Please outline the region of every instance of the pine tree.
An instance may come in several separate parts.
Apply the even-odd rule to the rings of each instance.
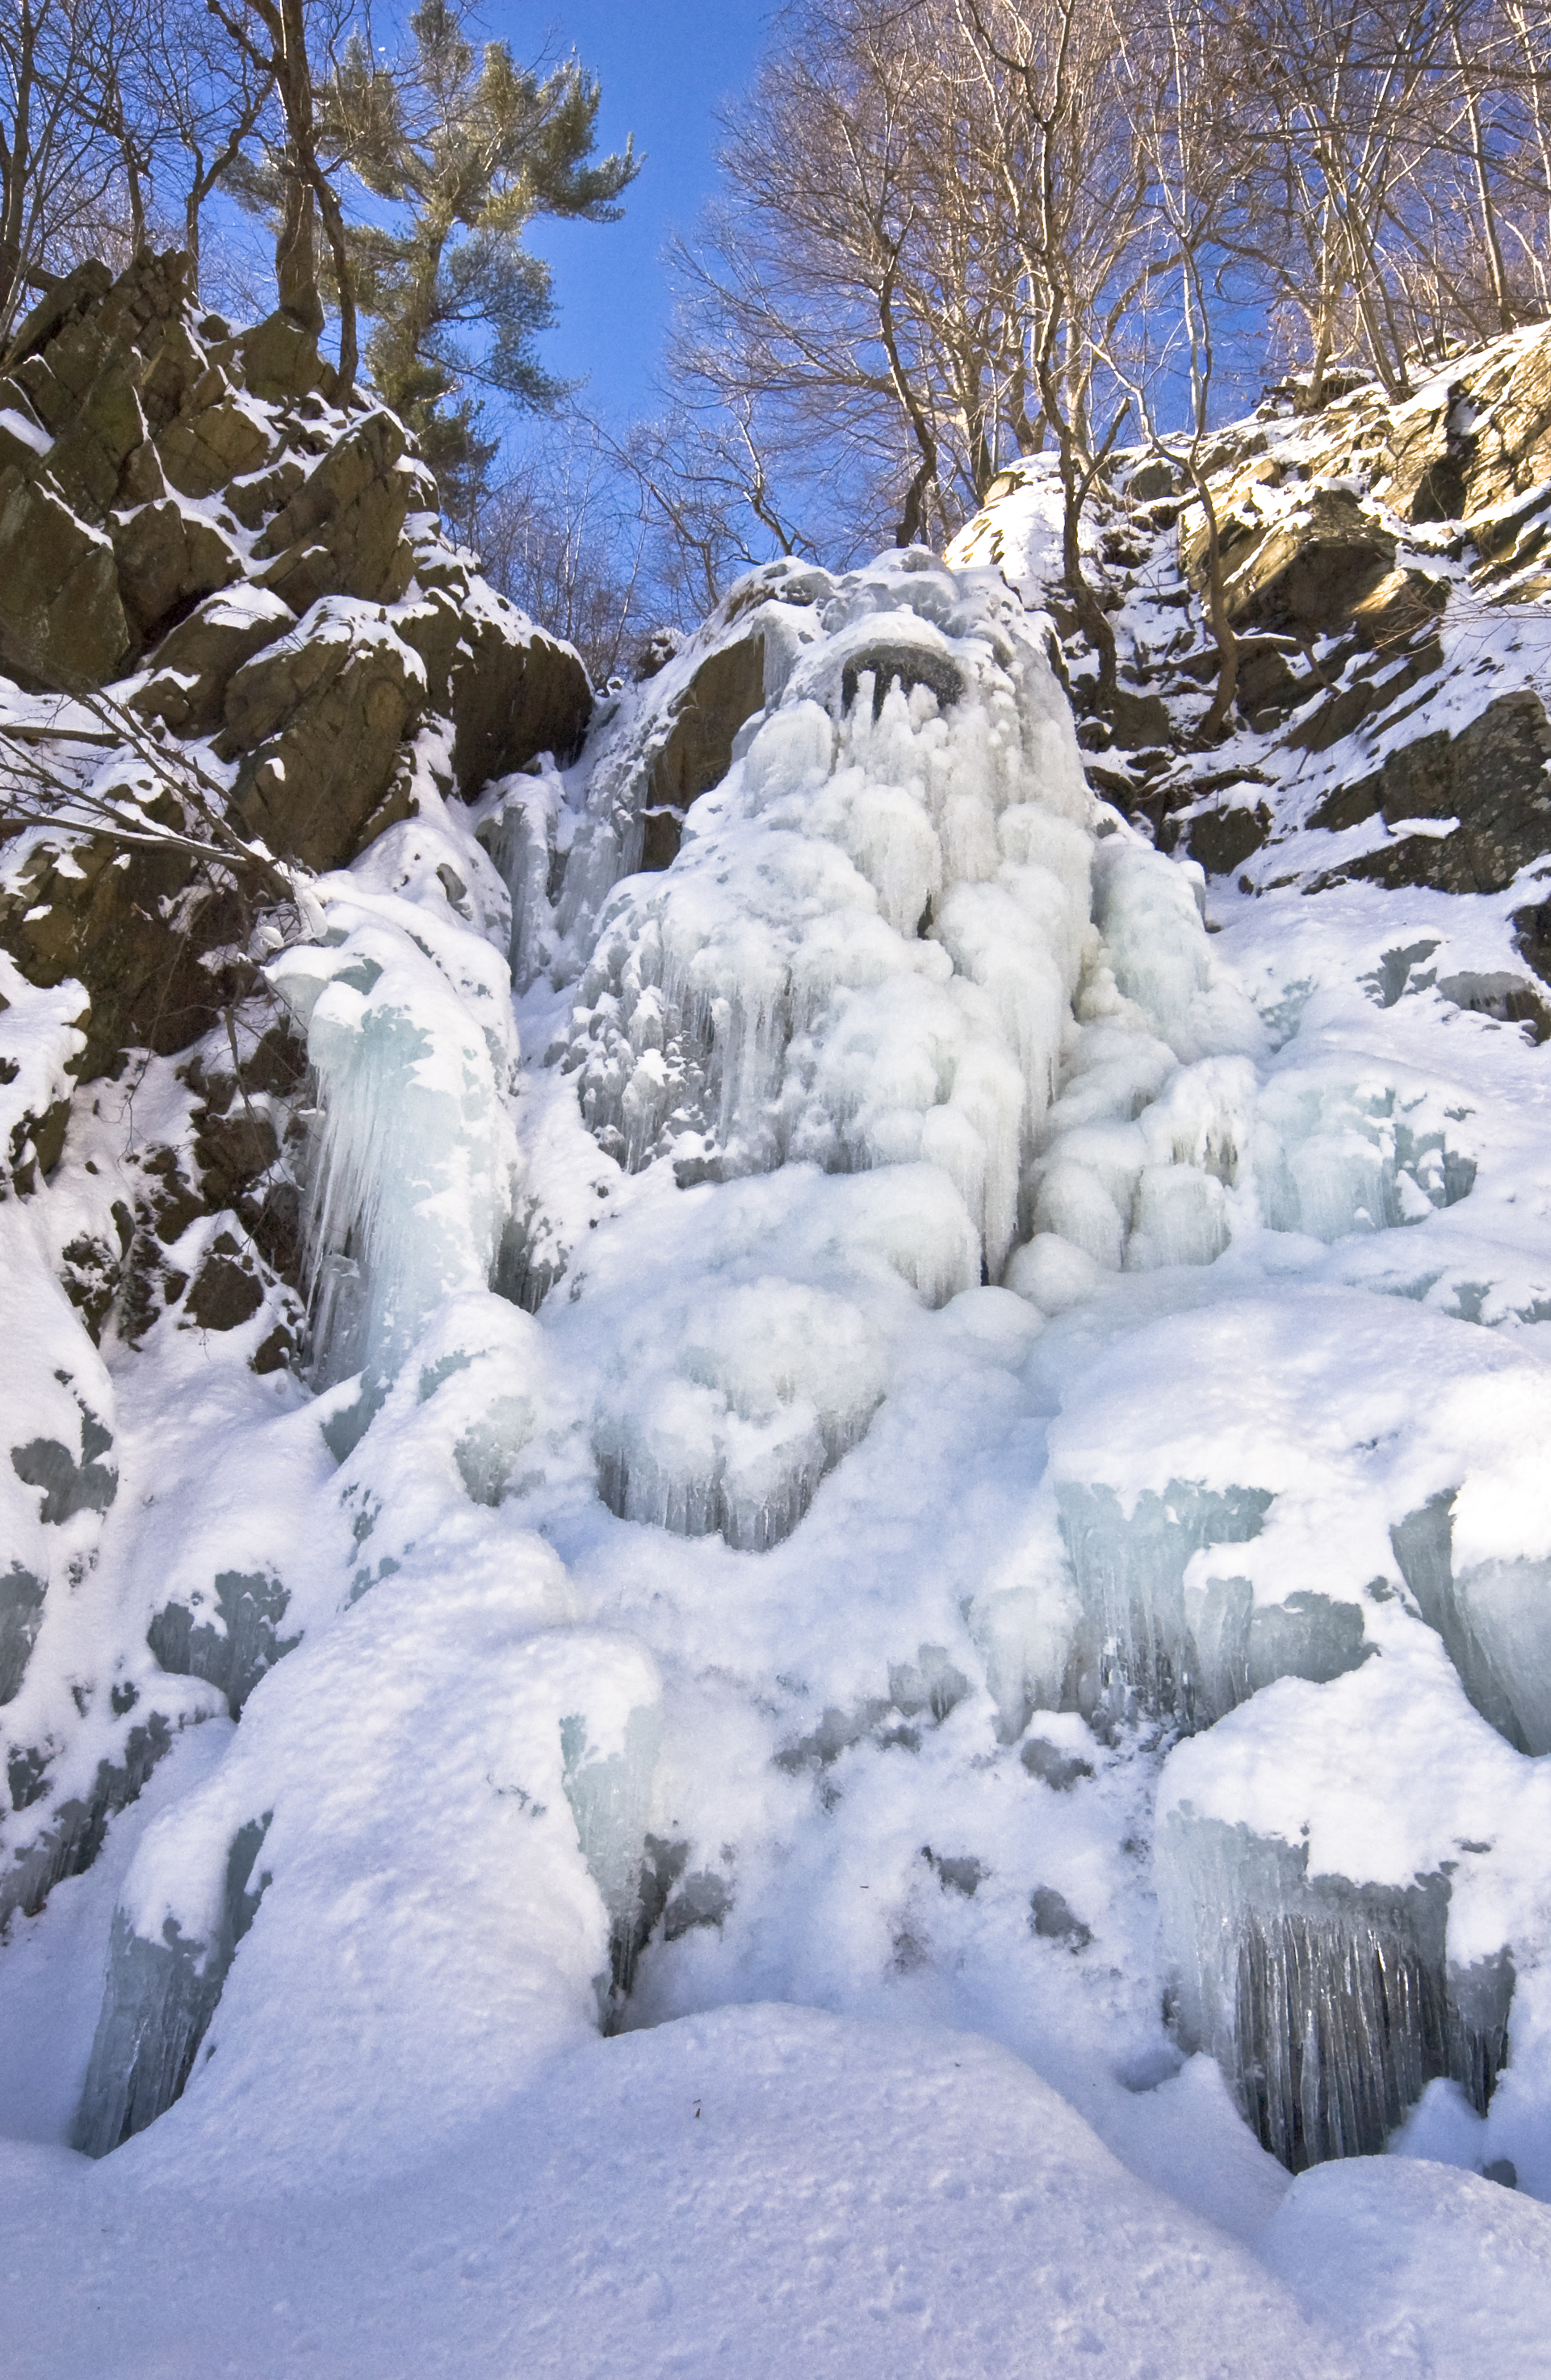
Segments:
[[[526,227],[539,215],[608,223],[624,212],[614,201],[640,170],[632,146],[592,164],[600,84],[573,58],[543,77],[517,65],[507,43],[491,42],[477,55],[450,0],[425,0],[409,20],[415,49],[397,67],[379,66],[359,39],[346,51],[326,102],[333,141],[370,192],[401,212],[397,225],[353,224],[348,237],[361,310],[373,319],[365,356],[377,389],[418,433],[454,518],[467,518],[497,442],[479,433],[482,401],[467,393],[470,384],[495,389],[527,410],[550,410],[565,392],[539,361],[534,340],[554,319],[549,268],[523,245]]]

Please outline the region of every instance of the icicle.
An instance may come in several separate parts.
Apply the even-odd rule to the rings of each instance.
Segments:
[[[1175,2022],[1182,2046],[1216,2055],[1243,2112],[1266,2148],[1294,2173],[1332,2158],[1378,2154],[1431,2080],[1447,2074],[1461,2083],[1484,2113],[1504,2058],[1512,1971],[1507,1960],[1488,1961],[1462,1974],[1450,1969],[1444,1950],[1449,1887],[1440,1875],[1403,1887],[1351,1884],[1340,1876],[1308,1876],[1308,1852],[1196,1815],[1186,1805],[1170,1812],[1160,1845],[1158,1874],[1164,1928],[1178,1975]]]
[[[363,1369],[389,1378],[433,1308],[449,1294],[490,1284],[513,1207],[518,1156],[506,1098],[515,1050],[505,968],[493,950],[466,934],[438,938],[424,913],[389,896],[358,896],[352,891],[329,904],[338,942],[283,953],[271,974],[306,1033],[321,1099],[307,1217],[314,1322],[314,1378],[324,1387]]]

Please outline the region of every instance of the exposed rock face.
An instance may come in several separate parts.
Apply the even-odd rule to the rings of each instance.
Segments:
[[[1343,625],[1393,566],[1398,544],[1393,535],[1346,490],[1315,489],[1309,499],[1289,510],[1263,511],[1250,491],[1238,509],[1230,511],[1218,525],[1231,623],[1320,634]],[[1181,556],[1192,583],[1199,590],[1205,580],[1206,534],[1197,508],[1194,526],[1181,537]]]
[[[243,576],[243,559],[235,545],[212,523],[170,497],[144,504],[126,516],[114,540],[121,596],[134,628],[148,642],[204,596],[226,587]]]
[[[161,718],[178,735],[211,733],[220,724],[227,685],[243,664],[296,626],[296,616],[281,598],[263,589],[245,586],[228,601],[217,594],[202,602],[166,636],[154,653],[155,673],[131,699],[134,709],[147,717]]]
[[[668,735],[650,764],[643,868],[666,868],[677,852],[684,815],[699,795],[720,783],[731,765],[733,736],[764,702],[764,638],[757,630],[709,655],[674,704]]]
[[[1357,371],[1328,373],[1320,401],[1297,383],[1271,393],[1253,419],[1218,432],[1202,457],[1216,515],[1238,662],[1233,714],[1204,749],[1199,734],[1219,665],[1204,617],[1207,538],[1203,507],[1154,456],[1121,461],[1115,491],[1096,507],[1095,561],[1118,632],[1119,686],[1081,728],[1095,786],[1146,822],[1166,849],[1181,842],[1210,873],[1240,878],[1245,891],[1280,880],[1319,886],[1340,879],[1496,894],[1551,850],[1551,741],[1529,626],[1551,596],[1551,331],[1538,324],[1461,358],[1398,406]],[[1036,541],[1022,547],[1015,511],[1046,468],[1033,461],[1004,474],[1001,495],[958,540],[955,561],[998,563],[1060,622],[1060,593]],[[1079,675],[1084,661],[1074,623],[1062,626]]]
[[[467,796],[481,783],[522,767],[536,752],[549,750],[566,760],[579,748],[592,707],[591,691],[583,667],[572,649],[539,632],[502,599],[488,600],[479,611],[466,618],[449,668],[447,704],[454,727],[454,765],[459,792]]]
[[[120,597],[114,549],[108,539],[81,520],[59,496],[13,465],[0,474],[0,659],[23,684],[98,685],[114,676],[130,660],[136,642]]]
[[[42,843],[34,848],[12,890],[0,891],[0,936],[31,981],[49,988],[72,979],[85,985],[91,996],[83,1080],[106,1071],[127,1045],[174,1052],[208,1029],[236,988],[228,970],[205,965],[204,952],[231,944],[240,933],[240,913],[228,888],[191,882],[188,863],[180,854],[143,849],[120,854],[104,839],[95,838],[68,851]]]
[[[282,595],[298,613],[322,595],[345,594],[380,602],[395,602],[404,595],[413,573],[413,556],[401,536],[411,503],[422,510],[435,493],[424,471],[408,460],[408,441],[400,422],[381,409],[367,416],[334,443],[261,533],[253,549],[255,559],[269,562],[260,583]]]
[[[1348,867],[1346,873],[1389,884],[1433,884],[1453,892],[1496,892],[1509,885],[1520,868],[1551,847],[1551,726],[1539,696],[1526,687],[1500,697],[1456,736],[1437,730],[1389,754],[1378,771],[1330,795],[1310,823],[1340,831],[1379,814],[1400,840]],[[1445,832],[1403,834],[1411,821],[1437,822]]]
[[[27,318],[6,360],[0,393],[0,660],[31,684],[101,685],[115,676],[201,598],[247,574],[260,577],[298,614],[329,594],[396,602],[413,577],[414,553],[402,534],[408,511],[433,509],[436,493],[395,419],[377,409],[350,423],[328,410],[333,378],[308,334],[279,315],[246,335],[206,342],[193,318],[183,257],[141,258],[116,284],[96,264],[79,267]],[[250,558],[230,532],[260,531]],[[211,517],[210,499],[226,498],[224,515]]]

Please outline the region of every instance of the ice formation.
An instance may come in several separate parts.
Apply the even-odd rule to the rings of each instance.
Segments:
[[[1039,642],[1015,623],[999,581],[958,578],[914,552],[897,565],[836,583],[807,574],[818,629],[775,687],[745,727],[730,776],[689,811],[674,867],[660,880],[629,880],[603,907],[569,1035],[584,1112],[600,1143],[631,1172],[671,1149],[680,1180],[721,1178],[806,1160],[834,1172],[927,1161],[950,1176],[980,1233],[988,1274],[997,1278],[1017,1234],[1021,1172],[1051,1095],[1088,926],[1089,808],[1067,715]],[[595,845],[577,840],[565,873],[596,868]]]
[[[285,952],[271,974],[302,1031],[318,1081],[319,1114],[309,1223],[316,1309],[314,1375],[321,1387],[359,1373],[388,1377],[442,1299],[491,1282],[512,1215],[519,1164],[509,1109],[517,1054],[505,969],[489,945],[393,895],[374,894],[346,880],[320,888],[328,923],[321,940]],[[379,870],[389,855],[374,850]]]
[[[687,1315],[650,1314],[639,1339],[620,1348],[621,1386],[608,1396],[597,1425],[600,1494],[620,1518],[648,1522],[691,1537],[719,1530],[731,1547],[760,1551],[790,1535],[810,1504],[820,1480],[862,1437],[886,1390],[886,1353],[858,1308],[834,1294],[769,1279],[703,1294]],[[661,1351],[676,1338],[679,1343],[668,1366],[660,1363]]]
[[[1525,1725],[1551,1646],[1551,1530],[1538,1484],[1538,1450],[1551,1417],[1543,1366],[1469,1328],[1328,1290],[1214,1308],[1131,1334],[1093,1368],[1051,1430],[1049,1483],[1083,1615],[1076,1670],[1078,1701],[1093,1711],[1113,1694],[1190,1729],[1210,1723],[1280,1676],[1335,1679],[1375,1650],[1374,1593],[1411,1589],[1413,1609],[1443,1640],[1475,1706],[1516,1745],[1533,1750]],[[1405,1374],[1419,1359],[1428,1363],[1430,1395],[1418,1411]],[[1165,1366],[1178,1394],[1160,1402],[1157,1388]],[[1459,1584],[1450,1555],[1459,1530]]]
[[[1488,2113],[1519,2030],[1538,2031],[1541,1981],[1515,1973],[1529,1910],[1522,1897],[1545,1812],[1546,1780],[1467,1713],[1443,1652],[1400,1617],[1379,1658],[1328,1689],[1284,1682],[1169,1755],[1160,1790],[1157,1863],[1160,1913],[1178,1992],[1177,2021],[1183,2044],[1213,2051],[1266,2145],[1294,2170],[1333,2156],[1377,2154],[1435,2078],[1458,2082],[1479,2116]],[[1333,1696],[1315,1716],[1311,1694]]]

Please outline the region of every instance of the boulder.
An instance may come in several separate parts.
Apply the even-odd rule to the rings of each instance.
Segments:
[[[25,682],[68,689],[103,684],[118,674],[134,654],[136,639],[120,598],[114,551],[107,538],[80,520],[58,497],[12,467],[0,473],[0,659],[10,673]]]
[[[592,709],[592,693],[585,668],[572,647],[548,637],[503,599],[487,595],[481,607],[464,617],[461,638],[450,665],[447,700],[454,728],[454,766],[459,793],[466,798],[486,782],[518,770],[541,751],[551,751],[563,763],[579,750]]]
[[[114,274],[101,260],[88,259],[56,282],[24,318],[5,358],[7,371],[40,352],[64,329],[97,310],[114,285]]]
[[[338,600],[319,606],[297,631],[237,669],[226,691],[223,745],[245,755],[232,804],[247,832],[262,837],[272,852],[321,871],[343,865],[388,819],[379,813],[398,772],[401,747],[425,701],[427,680],[418,655],[367,605]]]
[[[1213,875],[1234,874],[1265,843],[1272,825],[1271,814],[1264,803],[1218,808],[1200,813],[1190,823],[1187,839],[1188,854]]]
[[[224,490],[224,503],[236,519],[248,530],[256,530],[288,502],[304,481],[306,475],[303,466],[291,455],[282,455],[273,465],[258,472],[233,480]]]
[[[466,625],[458,602],[449,592],[438,587],[414,602],[398,606],[394,623],[397,633],[418,654],[426,672],[429,707],[445,714],[450,709],[451,670]]]
[[[245,1257],[232,1233],[223,1232],[216,1238],[188,1293],[185,1311],[198,1329],[221,1332],[239,1326],[252,1318],[263,1302],[263,1283],[251,1259]]]
[[[159,343],[150,361],[142,370],[139,384],[140,404],[152,432],[158,432],[169,426],[207,369],[207,357],[183,319],[173,319],[161,326]]]
[[[1551,334],[1488,353],[1438,395],[1411,400],[1388,424],[1387,503],[1414,523],[1472,519],[1551,478]]]
[[[207,597],[164,638],[154,653],[155,674],[132,698],[132,707],[144,717],[160,717],[176,734],[211,734],[222,722],[226,686],[238,667],[296,627],[295,615],[280,598],[261,589],[246,586]]]
[[[288,315],[276,310],[232,343],[242,383],[248,392],[259,399],[285,403],[319,391],[332,396],[335,379],[333,369],[319,358],[316,338]]]
[[[103,525],[120,497],[127,465],[147,443],[148,430],[139,395],[133,352],[108,356],[70,423],[58,434],[47,459],[48,478],[71,507],[94,524]]]
[[[169,497],[142,506],[115,520],[112,533],[125,612],[143,640],[150,641],[174,624],[201,598],[226,587],[243,577],[243,561],[236,549],[214,524]]]
[[[1139,692],[1118,686],[1111,696],[1109,715],[1115,745],[1129,751],[1171,747],[1173,740],[1173,719],[1168,703],[1162,694]]]

